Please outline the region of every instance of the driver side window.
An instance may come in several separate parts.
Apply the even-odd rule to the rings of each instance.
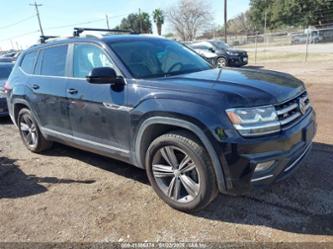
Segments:
[[[102,67],[109,67],[113,68],[113,64],[112,63],[102,49],[96,46],[87,44],[77,44],[74,46],[74,50],[73,73],[73,77],[78,78],[84,78],[91,72],[93,68]]]

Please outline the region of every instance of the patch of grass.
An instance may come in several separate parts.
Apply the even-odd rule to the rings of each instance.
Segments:
[[[305,53],[303,52],[286,52],[258,51],[257,54],[257,63],[260,62],[304,62],[305,60]],[[310,61],[332,61],[333,59],[333,54],[311,53],[309,53],[308,56],[307,60]],[[255,55],[254,51],[250,51],[248,52],[249,58],[249,62],[253,64],[255,61]]]

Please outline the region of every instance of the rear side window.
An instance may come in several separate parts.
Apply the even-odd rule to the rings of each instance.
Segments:
[[[41,55],[40,57],[41,63],[42,64],[38,65],[40,72],[41,75],[52,76],[65,76],[66,62],[68,46],[67,45],[64,45],[60,46],[52,47],[41,50]]]
[[[28,53],[24,56],[24,57],[21,63],[21,67],[23,71],[27,73],[32,74],[34,70],[34,67],[37,55],[37,51],[32,52]]]

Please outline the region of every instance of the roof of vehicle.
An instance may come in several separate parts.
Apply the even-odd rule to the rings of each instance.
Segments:
[[[131,41],[136,40],[134,41],[143,40],[166,40],[165,38],[161,37],[154,36],[150,35],[109,35],[111,36],[107,36],[101,39],[102,40],[105,42],[112,42],[127,41]]]
[[[135,41],[152,40],[167,40],[166,38],[154,36],[142,35],[134,35],[129,34],[127,35],[110,35],[102,37],[103,38],[94,37],[88,36],[90,37],[78,37],[62,38],[58,38],[53,40],[47,41],[49,42],[34,45],[27,50],[32,50],[59,44],[63,44],[75,42],[84,42],[84,41],[88,42],[92,42],[101,41],[106,43],[115,42]]]

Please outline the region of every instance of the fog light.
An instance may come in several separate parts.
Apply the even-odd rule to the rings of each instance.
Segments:
[[[269,161],[257,164],[255,170],[255,172],[261,172],[269,169],[275,162],[275,160],[271,160],[273,161]]]

